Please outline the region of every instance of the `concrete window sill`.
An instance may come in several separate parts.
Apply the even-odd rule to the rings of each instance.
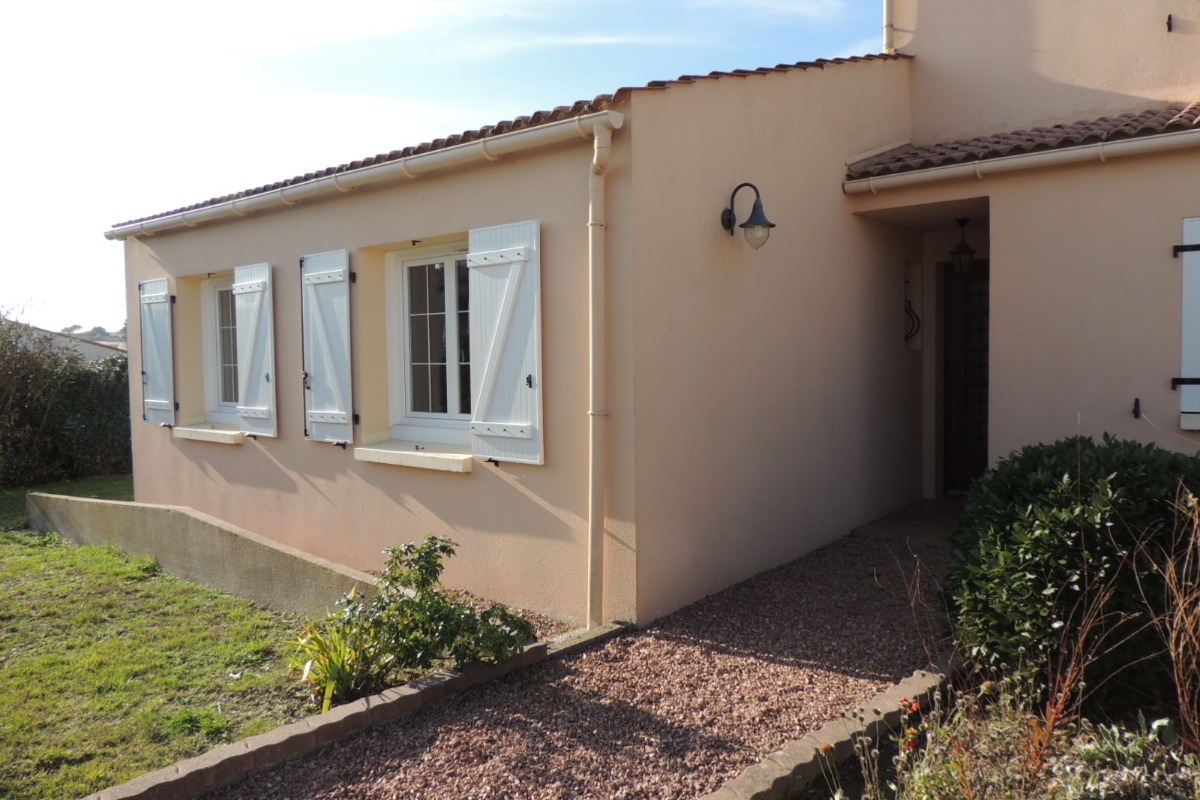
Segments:
[[[354,456],[356,460],[375,463],[457,473],[471,473],[474,460],[469,446],[397,440],[388,440],[373,444],[354,448]]]
[[[244,433],[232,427],[206,423],[201,425],[177,426],[173,428],[173,438],[180,439],[231,445],[241,445],[244,440]]]

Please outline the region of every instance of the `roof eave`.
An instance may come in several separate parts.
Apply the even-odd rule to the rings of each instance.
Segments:
[[[981,179],[988,175],[1006,173],[1093,161],[1106,161],[1113,158],[1173,151],[1200,146],[1200,128],[1113,141],[1104,141],[1083,145],[965,162],[843,181],[843,191],[847,194],[878,193],[882,191],[936,183],[972,177]]]
[[[358,189],[411,179],[440,170],[472,164],[495,161],[507,156],[551,146],[572,140],[593,138],[598,125],[616,130],[623,126],[624,114],[611,110],[604,110],[403,157],[393,160],[322,176],[314,179],[208,205],[118,225],[105,232],[106,239],[121,240],[197,226],[291,206],[303,201],[345,193]]]

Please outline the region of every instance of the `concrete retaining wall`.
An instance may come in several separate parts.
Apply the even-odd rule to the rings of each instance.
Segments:
[[[164,570],[177,577],[202,583],[277,610],[320,616],[350,589],[369,590],[375,585],[372,576],[267,540],[260,536],[183,507],[69,497],[31,492],[26,498],[31,529],[55,532],[77,543],[109,543],[127,553],[153,555]]]

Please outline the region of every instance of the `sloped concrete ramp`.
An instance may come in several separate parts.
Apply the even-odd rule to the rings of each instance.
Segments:
[[[202,583],[276,610],[322,617],[348,590],[372,591],[375,579],[368,574],[312,556],[185,507],[71,497],[30,492],[26,500],[31,529],[52,532],[78,543],[111,544],[126,553],[152,555],[163,569],[174,576]]]

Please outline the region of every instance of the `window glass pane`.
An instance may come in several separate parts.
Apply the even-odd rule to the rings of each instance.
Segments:
[[[430,370],[432,411],[436,413],[444,413],[448,412],[447,389],[447,370],[444,364],[430,366]]]
[[[469,365],[464,364],[459,367],[459,413],[468,414],[471,412],[471,396],[470,373]]]
[[[428,274],[429,286],[429,311],[441,313],[446,310],[446,292],[445,271],[441,263],[430,265]]]
[[[410,318],[411,361],[415,363],[426,363],[430,360],[429,351],[428,317],[423,315],[419,316],[415,315]]]
[[[470,359],[469,322],[469,313],[464,311],[458,313],[458,364],[465,365],[469,364]]]
[[[463,312],[467,311],[469,307],[469,271],[467,265],[466,260],[458,260],[456,263],[457,302],[456,307],[458,311]]]
[[[411,411],[426,413],[445,413],[447,409],[446,343],[446,293],[445,270],[442,264],[433,263],[409,267],[409,354],[411,381]]]
[[[429,366],[414,364],[411,369],[412,379],[412,411],[426,412],[431,411],[429,377]]]
[[[409,267],[410,297],[410,311],[415,314],[428,312],[428,291],[426,273],[428,269],[428,265]]]
[[[428,349],[429,355],[428,360],[432,363],[445,363],[447,350],[446,345],[446,332],[445,327],[446,323],[444,315],[429,315],[428,320]]]
[[[456,289],[457,327],[459,378],[459,406],[458,413],[467,414],[471,413],[470,347],[469,288],[469,270],[465,259],[456,260]]]
[[[236,308],[234,295],[231,288],[217,290],[218,338],[218,368],[219,380],[218,395],[220,403],[238,403]]]

